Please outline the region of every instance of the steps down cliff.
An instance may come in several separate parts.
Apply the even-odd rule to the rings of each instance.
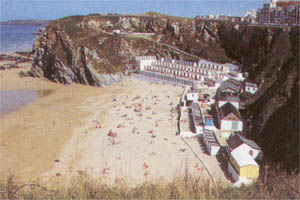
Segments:
[[[240,23],[199,19],[172,17],[156,13],[145,13],[147,14],[136,16],[104,15],[72,16],[53,21],[47,25],[44,31],[36,38],[33,49],[35,54],[35,58],[29,74],[38,77],[44,77],[53,81],[69,84],[73,82],[96,86],[104,86],[120,81],[129,73],[137,69],[135,56],[142,55],[155,55],[159,58],[163,57],[197,61],[199,57],[221,63],[231,62],[243,66],[243,71],[249,72],[249,79],[257,83],[261,89],[254,95],[245,97],[251,128],[250,136],[262,146],[266,157],[273,161],[285,163],[285,168],[297,168],[299,163],[299,91],[300,87],[299,78],[299,28],[258,27]]]

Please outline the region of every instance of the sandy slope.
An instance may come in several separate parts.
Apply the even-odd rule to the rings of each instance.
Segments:
[[[171,114],[170,109],[176,106],[183,87],[158,84],[151,84],[147,82],[127,79],[120,84],[115,84],[105,88],[98,88],[73,84],[69,86],[53,83],[43,79],[23,78],[18,77],[19,70],[0,71],[1,85],[1,90],[25,89],[46,90],[52,90],[38,100],[16,112],[8,114],[1,120],[0,139],[0,176],[7,176],[10,172],[25,180],[32,179],[51,180],[55,181],[66,180],[75,175],[87,173],[96,178],[101,177],[112,183],[117,180],[123,179],[131,183],[137,183],[146,180],[162,178],[168,180],[184,172],[187,165],[190,172],[200,176],[207,177],[200,164],[193,154],[176,134],[177,128],[177,114]],[[117,137],[113,138],[106,135],[111,131],[117,133]],[[139,108],[137,104],[141,105],[141,115],[134,110]],[[96,128],[97,120],[102,128]]]

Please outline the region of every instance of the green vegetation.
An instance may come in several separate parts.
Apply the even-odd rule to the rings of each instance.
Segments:
[[[158,17],[165,18],[171,20],[176,20],[182,22],[180,23],[187,22],[188,22],[192,20],[192,18],[183,17],[171,16],[160,13],[150,11],[146,13],[143,15],[148,16]]]
[[[205,181],[200,178],[196,178],[189,174],[185,174],[184,177],[176,178],[170,183],[163,183],[160,181],[152,182],[145,182],[139,185],[133,187],[129,186],[126,182],[120,179],[113,185],[108,185],[103,182],[105,181],[94,180],[83,175],[73,179],[68,187],[62,186],[55,186],[47,188],[37,183],[30,183],[24,184],[16,183],[13,177],[11,177],[5,182],[0,183],[0,198],[3,199],[74,199],[255,199],[253,198],[268,199],[278,198],[289,199],[300,199],[300,186],[299,175],[288,175],[284,173],[280,173],[278,174],[272,174],[265,185],[260,181],[248,187],[235,188],[229,187],[225,188],[219,187],[215,189],[211,185],[209,181]]]

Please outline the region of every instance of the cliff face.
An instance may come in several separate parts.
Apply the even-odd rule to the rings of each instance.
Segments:
[[[136,69],[134,58],[138,55],[155,55],[159,58],[164,57],[196,61],[200,57],[220,63],[233,62],[243,65],[243,70],[249,72],[249,79],[259,84],[260,90],[254,95],[246,99],[248,115],[252,118],[252,131],[249,135],[262,146],[266,157],[275,161],[284,161],[287,167],[298,168],[299,158],[299,28],[272,28],[248,26],[244,24],[235,24],[227,22],[171,17],[153,13],[141,16],[105,16],[95,15],[67,17],[50,23],[36,40],[34,45],[35,59],[30,73],[34,76],[43,76],[53,81],[68,83],[74,82],[97,86],[104,86],[120,80],[130,71]],[[155,35],[114,34],[110,32],[117,29],[128,32],[148,32],[155,33]],[[192,54],[197,56],[187,56]]]
[[[253,96],[247,99],[248,108],[247,111],[252,120],[250,136],[262,146],[266,157],[275,162],[281,162],[281,166],[287,169],[294,169],[299,167],[299,92],[300,88],[299,75],[299,65],[300,61],[299,48],[299,28],[262,28],[246,27],[238,31],[227,25],[222,24],[219,33],[221,44],[224,48],[228,56],[238,61],[244,66],[244,70],[249,72],[250,79],[256,82],[260,85],[260,90]]]

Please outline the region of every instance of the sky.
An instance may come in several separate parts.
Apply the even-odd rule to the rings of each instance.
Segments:
[[[0,0],[1,16],[0,21],[19,19],[56,19],[72,15],[85,15],[93,13],[114,13],[125,14],[123,13],[131,14],[144,13],[150,11],[160,12],[161,13],[174,16],[193,17],[200,15],[205,16],[209,14],[222,14],[234,16],[244,16],[245,11],[260,8],[262,7],[264,3],[269,2],[266,0],[51,0],[53,1],[45,0]]]

